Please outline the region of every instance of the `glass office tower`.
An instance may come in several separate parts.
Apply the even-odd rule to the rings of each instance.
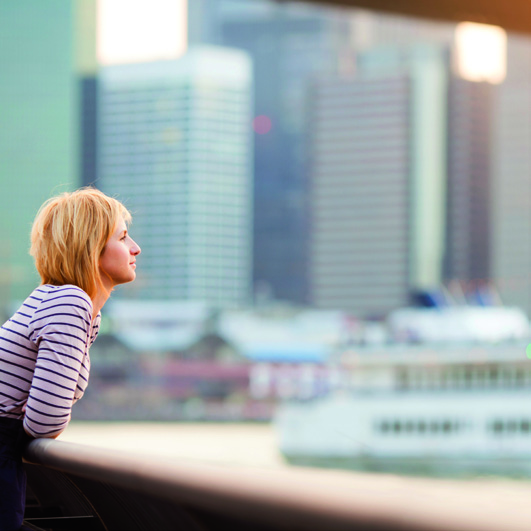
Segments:
[[[121,293],[139,298],[199,300],[222,308],[248,302],[251,288],[252,246],[252,225],[251,62],[244,52],[217,47],[198,47],[179,59],[146,63],[105,66],[100,73],[99,112],[99,162],[100,186],[105,192],[118,195],[130,209],[134,217],[133,234],[143,250],[137,281]]]
[[[75,2],[62,0],[20,0],[0,3],[0,70],[1,74],[0,91],[0,184],[2,192],[0,196],[0,303],[4,304],[26,297],[39,280],[28,252],[31,224],[38,208],[50,195],[76,187],[78,182],[78,107],[78,87],[75,76],[74,39]]]
[[[306,156],[309,129],[306,96],[308,83],[316,77],[337,75],[341,52],[349,30],[348,17],[341,17],[338,13],[304,6],[261,5],[264,10],[239,18],[233,13],[220,14],[221,43],[245,50],[252,56],[254,67],[254,114],[258,121],[254,138],[255,157],[254,170],[254,276],[255,290],[272,298],[302,304],[309,302],[308,275],[308,240],[310,231],[308,194],[309,186]]]
[[[312,148],[309,153],[309,165],[312,169],[312,229],[310,247],[310,283],[313,303],[318,307],[346,309],[360,316],[383,316],[393,309],[408,304],[413,291],[437,288],[442,282],[445,235],[447,132],[447,55],[444,47],[398,47],[370,50],[359,56],[357,76],[349,78],[322,79],[314,83],[311,98],[313,113],[309,119],[312,124]]]

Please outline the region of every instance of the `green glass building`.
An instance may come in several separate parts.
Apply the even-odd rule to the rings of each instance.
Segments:
[[[76,2],[68,0],[3,0],[0,4],[0,152],[0,307],[26,297],[39,280],[28,252],[31,225],[37,209],[50,196],[76,187],[78,182],[78,84],[75,65],[75,22]]]

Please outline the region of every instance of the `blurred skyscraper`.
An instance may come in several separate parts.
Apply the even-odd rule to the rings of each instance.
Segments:
[[[70,189],[78,185],[78,89],[75,77],[75,2],[63,0],[21,0],[0,2],[0,120],[0,304],[25,297],[38,280],[31,258],[28,253],[31,224],[38,208],[51,194]]]
[[[97,2],[93,0],[77,0],[77,53],[79,96],[79,172],[82,185],[93,185],[97,183],[97,85],[98,65],[96,53],[97,49]]]
[[[471,82],[452,75],[449,80],[448,95],[448,171],[446,245],[444,278],[449,281],[456,280],[461,282],[463,289],[473,290],[480,285],[491,281],[493,277],[492,262],[492,250],[493,197],[492,192],[493,164],[495,99],[498,87],[486,82]]]
[[[255,139],[255,176],[254,277],[255,289],[265,288],[273,297],[298,302],[315,301],[309,270],[312,260],[309,244],[312,231],[309,176],[313,159],[311,151],[317,147],[310,141],[315,125],[310,117],[313,101],[307,102],[307,88],[313,79],[335,78],[339,75],[353,75],[360,67],[356,60],[357,53],[382,44],[397,45],[435,43],[448,45],[452,38],[453,25],[424,22],[397,17],[388,17],[357,10],[320,9],[313,6],[278,6],[271,2],[257,2],[253,9],[241,9],[245,3],[232,0],[213,1],[203,0],[203,13],[209,9],[211,19],[218,19],[218,24],[202,24],[202,33],[225,44],[247,50],[253,56],[255,68],[255,116],[265,116],[267,127],[258,129]],[[408,274],[430,276],[426,271],[411,272],[421,263],[418,259],[411,264]],[[422,237],[419,229],[415,242]]]
[[[253,57],[255,86],[254,99],[255,134],[254,179],[254,265],[253,275],[255,290],[273,298],[299,303],[308,302],[308,237],[310,228],[308,222],[308,169],[306,165],[307,130],[306,111],[306,90],[309,80],[315,76],[337,75],[343,42],[348,36],[348,19],[333,11],[304,6],[279,6],[272,3],[261,2],[252,10],[238,12],[234,7],[235,2],[219,2],[226,10],[220,8],[217,14],[222,30],[213,36],[225,45],[245,50]]]
[[[271,2],[257,2],[251,6],[237,0],[202,0],[190,6],[190,34],[192,39],[224,43],[248,50],[255,62],[255,116],[265,116],[266,128],[259,127],[255,139],[255,201],[254,276],[255,288],[266,286],[273,297],[300,302],[314,300],[315,288],[309,289],[308,264],[315,265],[308,249],[308,240],[311,231],[308,172],[313,162],[307,136],[315,125],[307,116],[312,104],[306,106],[304,94],[308,83],[315,77],[359,75],[368,68],[384,76],[400,68],[401,60],[370,51],[383,45],[397,49],[417,46],[417,57],[421,47],[437,45],[450,51],[453,44],[455,25],[382,15],[359,10],[337,11],[298,6],[278,6]],[[493,213],[501,198],[492,192],[498,178],[493,168],[500,145],[492,140],[496,95],[495,89],[486,83],[464,81],[452,75],[447,56],[438,67],[441,77],[428,115],[423,110],[434,86],[414,82],[409,96],[410,122],[415,123],[416,133],[410,133],[407,141],[413,151],[410,162],[417,173],[411,177],[417,197],[408,207],[409,241],[406,284],[394,285],[400,301],[407,303],[410,291],[432,287],[446,280],[457,279],[469,286],[493,278],[493,263],[502,264],[493,243],[493,234],[500,234],[499,220]],[[420,79],[418,70],[434,68],[418,62],[407,67],[409,79]],[[423,116],[434,116],[439,108],[437,133],[422,134],[431,127]],[[374,295],[364,311],[378,313]],[[351,256],[351,264],[356,264],[360,257]],[[395,235],[392,229],[382,240]]]
[[[133,235],[144,250],[136,284],[122,292],[142,298],[203,300],[219,307],[247,303],[251,292],[252,244],[252,148],[250,134],[252,81],[250,60],[244,52],[214,47],[198,47],[176,60],[101,67],[99,102],[99,162],[100,186],[107,193],[118,194],[132,211],[134,218]]]
[[[312,177],[312,207],[311,274],[312,300],[317,307],[342,308],[363,315],[384,315],[391,309],[408,304],[412,291],[436,287],[441,283],[445,233],[446,121],[447,54],[444,47],[437,46],[389,47],[367,52],[359,57],[357,75],[350,79],[327,79],[315,83],[312,94],[313,115],[309,119],[313,126],[311,157]]]
[[[445,280],[456,279],[462,281],[465,288],[488,280],[499,290],[503,303],[521,307],[531,316],[531,163],[531,37],[508,34],[507,77],[500,85],[467,81],[452,76],[449,85],[448,130],[448,174],[446,254],[444,276]],[[402,17],[384,16],[366,12],[358,15],[353,28],[353,39],[366,49],[383,42],[395,45],[428,42],[437,42],[453,47],[454,25],[423,22]]]
[[[531,116],[531,38],[517,35],[508,35],[508,62],[507,77],[504,83],[499,86],[496,100],[493,156],[494,160],[492,191],[492,263],[494,280],[504,303],[521,307],[531,316]]]
[[[410,128],[411,82],[405,74],[356,81],[332,79],[315,82],[311,94],[313,111],[308,121],[313,124],[311,157],[312,177],[312,222],[310,268],[312,301],[317,307],[340,308],[360,314],[383,314],[391,308],[405,304],[409,296],[409,182],[411,141]]]

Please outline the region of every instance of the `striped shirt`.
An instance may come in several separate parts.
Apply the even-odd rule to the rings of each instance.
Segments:
[[[79,287],[72,285],[55,286],[43,285],[35,289],[18,310],[0,329],[0,416],[24,420],[24,429],[34,437],[52,437],[64,430],[70,419],[72,404],[83,396],[88,383],[90,365],[89,350],[97,335],[101,318],[99,313],[92,323],[92,302],[88,295]],[[22,409],[27,401],[25,415]]]

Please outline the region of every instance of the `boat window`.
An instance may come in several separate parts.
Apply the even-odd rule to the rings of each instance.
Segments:
[[[408,375],[406,370],[402,369],[398,371],[397,378],[397,383],[398,389],[407,389],[408,385]]]
[[[516,422],[511,420],[512,421],[507,422],[506,427],[507,431],[511,433],[515,432],[517,427],[517,423]]]
[[[408,420],[383,420],[374,424],[374,429],[379,431],[383,434],[388,434],[392,432],[396,435],[404,434],[413,435],[423,434],[427,432],[431,434],[436,434],[440,433],[446,435],[459,432],[463,425],[459,420],[433,420],[429,421],[423,420],[414,421],[410,419]],[[531,431],[531,423],[528,422],[525,430]]]
[[[505,433],[512,434],[518,433],[523,434],[531,434],[531,420],[527,419],[515,420],[517,419],[510,420],[506,420],[496,419],[489,424],[489,429],[496,435],[500,435]]]
[[[495,433],[502,433],[503,431],[503,423],[499,420],[497,420],[492,423],[492,431]]]

